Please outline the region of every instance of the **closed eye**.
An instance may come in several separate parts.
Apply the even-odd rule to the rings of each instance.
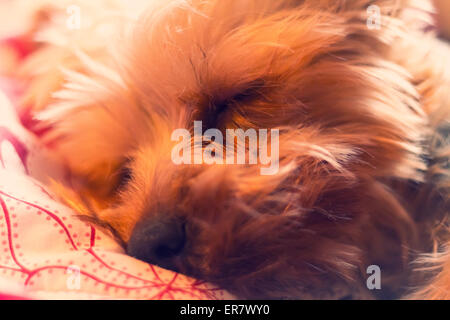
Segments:
[[[261,91],[265,86],[265,81],[262,79],[258,79],[246,85],[244,89],[234,94],[230,97],[218,101],[213,98],[209,100],[209,104],[200,118],[203,122],[204,130],[212,128],[220,128],[221,118],[229,111],[230,107],[248,102],[257,99],[261,96]]]
[[[125,167],[122,169],[121,170],[119,178],[119,187],[126,185],[131,179],[132,175],[131,174],[131,170],[127,167]]]
[[[129,166],[130,159],[126,163],[124,163],[118,173],[118,180],[116,190],[120,190],[124,188],[130,181],[132,178],[132,172]]]

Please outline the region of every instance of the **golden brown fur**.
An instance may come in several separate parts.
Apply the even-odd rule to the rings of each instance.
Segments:
[[[68,40],[63,46],[45,45],[29,58],[22,71],[30,85],[25,101],[36,109],[48,108],[37,116],[53,128],[45,138],[66,160],[74,176],[82,179],[69,191],[61,191],[61,195],[78,210],[110,229],[126,244],[137,222],[172,215],[182,216],[187,222],[187,248],[177,267],[180,271],[221,285],[243,298],[366,298],[374,295],[365,288],[366,268],[375,263],[383,272],[381,297],[400,297],[414,291],[417,298],[448,298],[450,287],[450,261],[445,250],[449,204],[449,158],[450,60],[449,49],[431,34],[426,34],[406,17],[404,9],[416,4],[422,9],[422,1],[396,0],[206,0],[175,1],[152,1],[152,7],[135,21],[114,14],[101,20],[109,35],[100,37],[93,30],[63,31]],[[180,128],[191,128],[194,120],[203,120],[209,128],[280,128],[280,172],[273,176],[260,176],[258,166],[193,165],[177,166],[171,162],[171,131]],[[378,30],[367,29],[367,6],[377,4],[382,9],[382,27]],[[117,186],[125,167],[131,172],[131,179]],[[423,263],[411,264],[420,257],[431,272],[411,272],[424,267]],[[55,16],[59,9],[44,7]],[[52,23],[44,30],[54,30]]]

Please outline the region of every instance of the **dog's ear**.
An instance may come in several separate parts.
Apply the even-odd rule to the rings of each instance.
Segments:
[[[84,178],[86,185],[91,186],[96,194],[106,196],[114,189],[118,182],[118,173],[140,135],[146,132],[146,116],[135,102],[119,74],[112,69],[79,51],[74,54],[78,60],[77,64],[84,72],[61,68],[64,83],[61,89],[52,93],[52,102],[42,111],[34,114],[35,118],[40,121],[38,125],[49,128],[41,139],[49,146],[61,154],[74,174]]]
[[[36,0],[31,3],[25,0],[18,0],[11,4],[11,10],[19,10],[24,25],[13,33],[33,43],[33,49],[15,72],[14,76],[18,77],[27,84],[27,90],[23,96],[21,105],[34,111],[42,110],[55,101],[52,95],[54,91],[60,90],[65,80],[65,76],[60,69],[67,68],[72,70],[83,71],[83,66],[75,53],[77,49],[96,57],[104,63],[111,60],[111,53],[106,52],[105,48],[111,43],[111,39],[117,36],[128,18],[125,13],[133,6],[126,6],[120,5],[120,1],[110,0],[100,0],[93,4],[89,1],[83,0]]]

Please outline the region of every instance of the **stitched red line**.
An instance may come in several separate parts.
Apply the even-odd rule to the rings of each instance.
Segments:
[[[15,254],[15,253],[12,242],[11,221],[10,222],[9,212],[5,203],[2,197],[0,197],[0,204],[4,212],[5,221],[6,221],[8,237],[10,253],[13,260],[23,271],[29,273],[30,271],[20,263]]]
[[[153,281],[144,279],[133,275],[116,268],[112,267],[109,265],[102,259],[98,256],[92,248],[91,248],[86,251],[88,252],[103,265],[107,268],[111,270],[119,272],[131,278],[155,285],[161,285]],[[159,280],[162,282],[160,279]]]
[[[75,244],[71,236],[69,231],[65,225],[56,215],[45,209],[39,206],[24,200],[20,199],[19,199],[4,192],[0,190],[0,194],[8,197],[14,200],[21,202],[37,209],[44,212],[54,219],[63,229],[67,236],[72,246],[75,250],[79,250]]]
[[[81,274],[90,278],[100,283],[111,287],[128,290],[132,290],[145,289],[162,287],[164,285],[156,285],[140,286],[136,287],[130,286],[131,287],[119,285],[114,283],[105,281],[89,273],[82,270],[80,270],[80,274]],[[28,285],[32,278],[34,276],[38,273],[45,270],[52,269],[61,269],[66,270],[70,267],[66,266],[55,265],[51,266],[47,266],[36,269],[31,272],[25,282],[25,285]]]
[[[27,272],[21,269],[18,269],[11,267],[0,265],[0,269],[4,269],[18,272],[27,273]]]
[[[168,295],[170,299],[172,299],[174,298],[170,291],[172,289],[172,285],[178,276],[178,274],[174,274],[174,276],[171,280],[162,291],[150,298],[150,300],[155,299],[162,299],[166,293]]]
[[[91,249],[95,246],[95,242],[96,230],[95,228],[91,226],[90,242],[90,249]]]
[[[160,281],[162,281],[159,276],[155,269],[154,270],[154,266],[150,264],[149,265],[150,269],[156,278]]]

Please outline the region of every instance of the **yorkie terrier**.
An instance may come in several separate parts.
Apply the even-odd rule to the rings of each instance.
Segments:
[[[17,72],[28,84],[23,103],[47,129],[42,139],[65,159],[74,179],[72,185],[54,184],[58,194],[84,218],[109,230],[133,257],[220,285],[241,298],[287,299],[308,298],[450,298],[450,251],[447,252],[450,175],[449,155],[450,109],[450,49],[433,34],[425,0],[182,0],[97,1],[37,1],[33,10],[34,23],[27,33],[39,44]],[[266,155],[277,155],[274,174],[263,174],[262,150],[251,150],[251,133],[266,132]],[[366,280],[371,266],[380,267],[382,290],[368,290]],[[224,161],[239,151],[250,151],[240,161]],[[188,152],[187,157],[174,162],[174,150]],[[224,142],[230,129],[235,131],[231,148]],[[193,124],[199,124],[200,138],[196,141]],[[209,148],[211,159],[202,159],[202,151]],[[181,129],[184,146],[173,135]],[[192,156],[204,161],[186,161]]]

